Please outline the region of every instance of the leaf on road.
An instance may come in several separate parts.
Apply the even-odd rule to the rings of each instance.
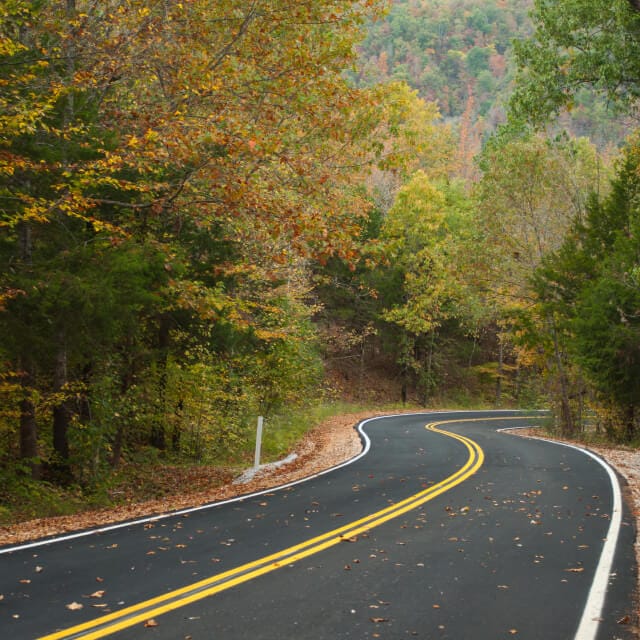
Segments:
[[[71,603],[66,605],[66,608],[73,611],[82,609],[83,605],[80,603],[74,601],[74,602]]]
[[[31,580],[29,579],[21,579],[20,578],[19,583],[24,584],[30,584],[31,582]]]
[[[378,624],[376,623],[381,623],[386,622],[390,619],[386,618],[380,617],[371,617],[370,620],[372,622]]]
[[[630,623],[631,619],[629,615],[625,615],[625,616],[618,620],[617,623],[621,625],[626,625]]]
[[[154,620],[156,619],[148,619],[144,624],[144,626],[145,628],[154,627],[158,626],[158,623]]]
[[[89,597],[94,598],[101,598],[104,596],[105,592],[105,590],[98,590],[91,594]]]
[[[564,570],[567,572],[579,573],[584,571],[584,568],[582,567],[577,567],[575,568],[568,568]]]
[[[358,537],[357,535],[355,536],[348,537],[340,536],[342,542],[345,542],[354,543],[358,541]]]
[[[41,566],[36,566],[35,568],[35,572],[38,573],[42,572],[45,569]]]

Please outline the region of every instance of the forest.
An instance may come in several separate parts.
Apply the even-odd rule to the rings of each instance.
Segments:
[[[549,408],[554,428],[569,438],[593,430],[600,439],[638,444],[640,416],[640,223],[640,9],[633,0],[250,0],[63,0],[3,0],[0,17],[0,524],[89,504],[104,506],[117,499],[121,483],[142,483],[165,465],[248,466],[257,415],[266,416],[266,457],[283,455],[323,413],[380,405]]]

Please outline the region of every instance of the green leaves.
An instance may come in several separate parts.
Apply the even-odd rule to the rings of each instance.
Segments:
[[[535,30],[532,39],[513,42],[519,67],[516,89],[511,100],[512,111],[516,118],[542,125],[549,116],[571,107],[577,91],[585,85],[605,94],[607,99],[628,107],[640,96],[640,40],[639,36],[640,14],[634,10],[628,0],[564,0],[558,1],[536,0],[533,15]]]
[[[640,372],[640,290],[636,277],[640,247],[638,197],[640,186],[638,178],[639,155],[637,141],[633,140],[627,148],[612,185],[611,193],[601,201],[593,198],[588,206],[586,219],[576,221],[561,248],[549,256],[537,271],[533,282],[542,309],[555,316],[564,334],[570,360],[578,367],[596,393],[599,406],[612,410],[621,426],[616,436],[630,440],[636,432],[635,418],[640,390],[638,383]]]

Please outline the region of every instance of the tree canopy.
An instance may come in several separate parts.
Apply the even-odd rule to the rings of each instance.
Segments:
[[[514,42],[516,58],[519,67],[516,88],[510,104],[518,117],[541,124],[550,116],[573,106],[581,88],[587,87],[603,94],[612,102],[627,106],[633,105],[640,95],[640,13],[634,0],[593,1],[589,0],[563,0],[559,2],[548,0],[535,0],[532,16],[535,29],[532,38]]]

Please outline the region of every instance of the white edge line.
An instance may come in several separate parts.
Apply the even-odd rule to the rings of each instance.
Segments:
[[[162,520],[169,518],[193,513],[204,510],[216,508],[224,505],[243,501],[297,485],[354,463],[368,453],[372,442],[363,430],[364,425],[374,420],[396,416],[390,415],[376,417],[367,419],[357,424],[357,429],[364,443],[362,451],[352,458],[340,464],[304,478],[281,485],[249,494],[245,494],[221,501],[212,502],[201,505],[180,510],[167,512],[133,520],[129,520],[106,526],[79,531],[74,533],[12,546],[0,549],[0,555],[17,551],[30,549],[55,543],[68,541],[97,534],[101,534],[119,529]]]
[[[574,449],[587,455],[596,461],[606,470],[612,486],[613,502],[610,524],[604,544],[581,619],[574,640],[595,640],[598,631],[609,582],[622,521],[622,501],[619,480],[613,468],[603,459],[584,447],[533,436],[526,437]],[[512,429],[501,430],[498,431],[508,431]]]
[[[39,540],[33,542],[0,548],[0,555],[39,547],[61,542],[65,542],[93,535],[105,533],[119,529],[157,521],[219,507],[228,504],[243,501],[270,493],[274,493],[316,478],[352,464],[366,455],[372,443],[362,428],[368,423],[377,420],[412,415],[432,415],[450,413],[479,413],[483,410],[441,410],[439,411],[420,411],[413,413],[405,413],[377,416],[363,420],[357,424],[357,429],[364,443],[363,450],[352,458],[342,463],[298,480],[250,494],[246,494],[218,502],[213,502],[176,511],[172,511],[138,519],[125,521],[102,527],[89,529],[65,535]],[[487,413],[504,413],[518,411],[506,409],[504,410],[487,410]]]

